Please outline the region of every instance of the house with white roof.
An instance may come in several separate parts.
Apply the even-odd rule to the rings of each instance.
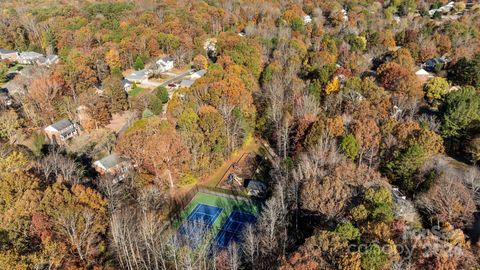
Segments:
[[[45,56],[41,54],[36,52],[31,51],[29,52],[21,52],[18,59],[18,62],[22,64],[33,64],[37,62],[39,60]]]
[[[173,58],[169,57],[165,57],[160,59],[156,62],[156,63],[158,67],[158,71],[161,72],[165,72],[170,70],[173,69],[174,65],[174,63]]]
[[[75,123],[71,122],[71,120],[63,119],[50,125],[44,129],[44,131],[51,144],[65,144],[67,140],[78,135],[79,133],[79,126]]]
[[[59,62],[59,57],[56,55],[48,55],[46,56],[47,57],[43,56],[36,60],[37,65],[43,66],[47,66],[48,67]]]
[[[306,15],[303,17],[303,21],[305,25],[311,23],[312,21],[312,17],[310,15]]]

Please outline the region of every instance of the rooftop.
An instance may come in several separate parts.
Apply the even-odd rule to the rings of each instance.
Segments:
[[[266,187],[265,184],[259,181],[255,180],[251,180],[248,182],[247,189],[261,191],[259,192],[264,192],[266,191]]]
[[[116,154],[111,154],[95,162],[96,164],[101,166],[102,167],[106,170],[107,170],[114,167],[120,163],[121,161],[122,163],[122,158]]]
[[[167,56],[160,59],[161,60],[165,62],[168,62],[173,61],[173,58],[169,56]]]
[[[123,86],[128,85],[133,85],[133,83],[127,79],[122,79],[122,85],[125,85]]]
[[[20,53],[20,57],[27,58],[38,58],[43,57],[43,55],[39,53],[31,51],[27,51],[29,52],[22,52]]]
[[[8,54],[17,52],[17,51],[5,49],[0,49],[0,54]]]
[[[143,80],[147,78],[149,74],[149,71],[145,69],[141,70],[133,72],[125,77],[126,80],[132,81],[136,81]]]
[[[54,123],[51,125],[49,126],[51,127],[58,131],[64,130],[64,129],[69,127],[73,125],[74,124],[70,121],[66,119],[63,119],[59,121]]]
[[[195,80],[182,80],[180,84],[180,87],[189,87],[193,85],[194,81]]]
[[[191,76],[196,76],[200,77],[204,76],[207,72],[207,70],[203,69],[201,70],[199,70],[193,73]]]

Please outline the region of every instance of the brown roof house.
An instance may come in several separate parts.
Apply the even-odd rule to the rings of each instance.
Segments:
[[[79,132],[79,126],[75,123],[73,123],[66,119],[64,119],[50,125],[44,129],[44,131],[49,140],[51,144],[65,144],[67,140],[73,137],[78,136]]]
[[[111,154],[103,158],[94,162],[93,165],[97,171],[101,175],[109,175],[113,177],[113,183],[117,183],[123,181],[128,173],[132,168],[131,163],[126,158],[122,157],[117,154]]]

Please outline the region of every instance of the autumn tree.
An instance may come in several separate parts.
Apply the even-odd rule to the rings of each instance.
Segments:
[[[103,81],[104,92],[105,96],[109,102],[111,114],[116,113],[123,111],[128,108],[127,94],[122,86],[120,78],[115,76],[111,76],[107,78]]]
[[[123,135],[118,141],[116,145],[116,150],[130,158],[136,163],[144,168],[156,176],[157,181],[167,183],[170,187],[174,187],[176,182],[186,171],[190,155],[187,148],[176,130],[168,122],[155,118],[149,119],[142,119],[133,124]],[[159,141],[165,142],[160,144]]]
[[[379,145],[380,141],[380,130],[377,124],[374,119],[370,118],[364,118],[366,119],[361,119],[354,122],[352,127],[353,133],[358,143],[359,149],[359,161],[361,162],[364,156],[367,155],[370,164],[372,164],[373,156],[378,150]]]
[[[105,55],[105,60],[108,65],[110,68],[110,70],[117,68],[117,69],[121,67],[120,56],[118,50],[114,48],[111,48]]]
[[[179,179],[182,174],[185,173],[186,166],[190,156],[188,150],[175,129],[165,122],[161,122],[158,127],[158,129],[149,140],[146,141],[144,151],[146,157],[145,164],[146,168],[155,173],[156,176],[168,183],[170,187],[174,187],[175,181]],[[165,142],[161,144],[157,143],[160,141]]]
[[[449,89],[449,85],[446,79],[445,79],[441,77],[434,77],[427,82],[424,87],[426,93],[426,97],[431,101],[436,100],[442,100],[444,96],[448,93]]]
[[[319,213],[330,219],[334,219],[340,215],[346,206],[351,194],[350,187],[337,178],[332,176],[328,176],[321,180],[310,179],[305,182],[300,193],[303,209]],[[319,197],[319,194],[329,194],[329,199]]]
[[[463,228],[469,225],[473,220],[474,207],[475,203],[470,192],[459,179],[454,179],[440,175],[440,178],[432,188],[418,199],[417,203],[429,218],[432,223],[437,222],[448,222],[454,226],[459,228]]]
[[[0,138],[2,138],[8,141],[12,144],[16,142],[16,138],[20,133],[20,129],[22,124],[22,120],[14,110],[10,110],[6,111],[1,111],[0,114]]]
[[[417,78],[412,71],[405,68],[394,62],[386,62],[380,66],[377,70],[378,77],[381,85],[387,89],[406,96],[416,98],[422,97],[423,93],[421,87]]]
[[[60,73],[67,84],[74,97],[94,86],[98,82],[97,75],[94,69],[92,61],[84,54],[77,50],[70,50],[65,62],[58,66],[58,72]]]
[[[195,68],[200,69],[207,69],[208,67],[208,61],[206,57],[202,55],[197,55],[193,60],[194,64],[193,64]]]
[[[7,76],[9,69],[6,63],[2,62],[0,62],[0,83],[3,83],[7,81]]]
[[[33,111],[36,115],[26,114],[30,117],[39,117],[40,124],[49,124],[54,122],[59,113],[59,105],[62,100],[62,96],[66,94],[65,82],[60,78],[55,75],[51,75],[47,72],[43,72],[30,84],[28,93],[25,98],[25,105],[28,109]]]
[[[97,250],[101,242],[101,235],[106,232],[106,202],[100,194],[92,189],[80,185],[76,185],[70,190],[60,183],[56,183],[52,186],[47,188],[43,197],[40,203],[40,207],[45,214],[55,222],[54,230],[63,237],[71,246],[82,261],[86,261],[94,259],[98,255]]]

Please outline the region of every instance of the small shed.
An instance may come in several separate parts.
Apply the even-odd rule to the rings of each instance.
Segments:
[[[249,196],[262,197],[263,197],[266,195],[267,189],[265,184],[264,183],[257,180],[252,180],[254,179],[250,180],[247,180],[246,186],[247,192]]]

